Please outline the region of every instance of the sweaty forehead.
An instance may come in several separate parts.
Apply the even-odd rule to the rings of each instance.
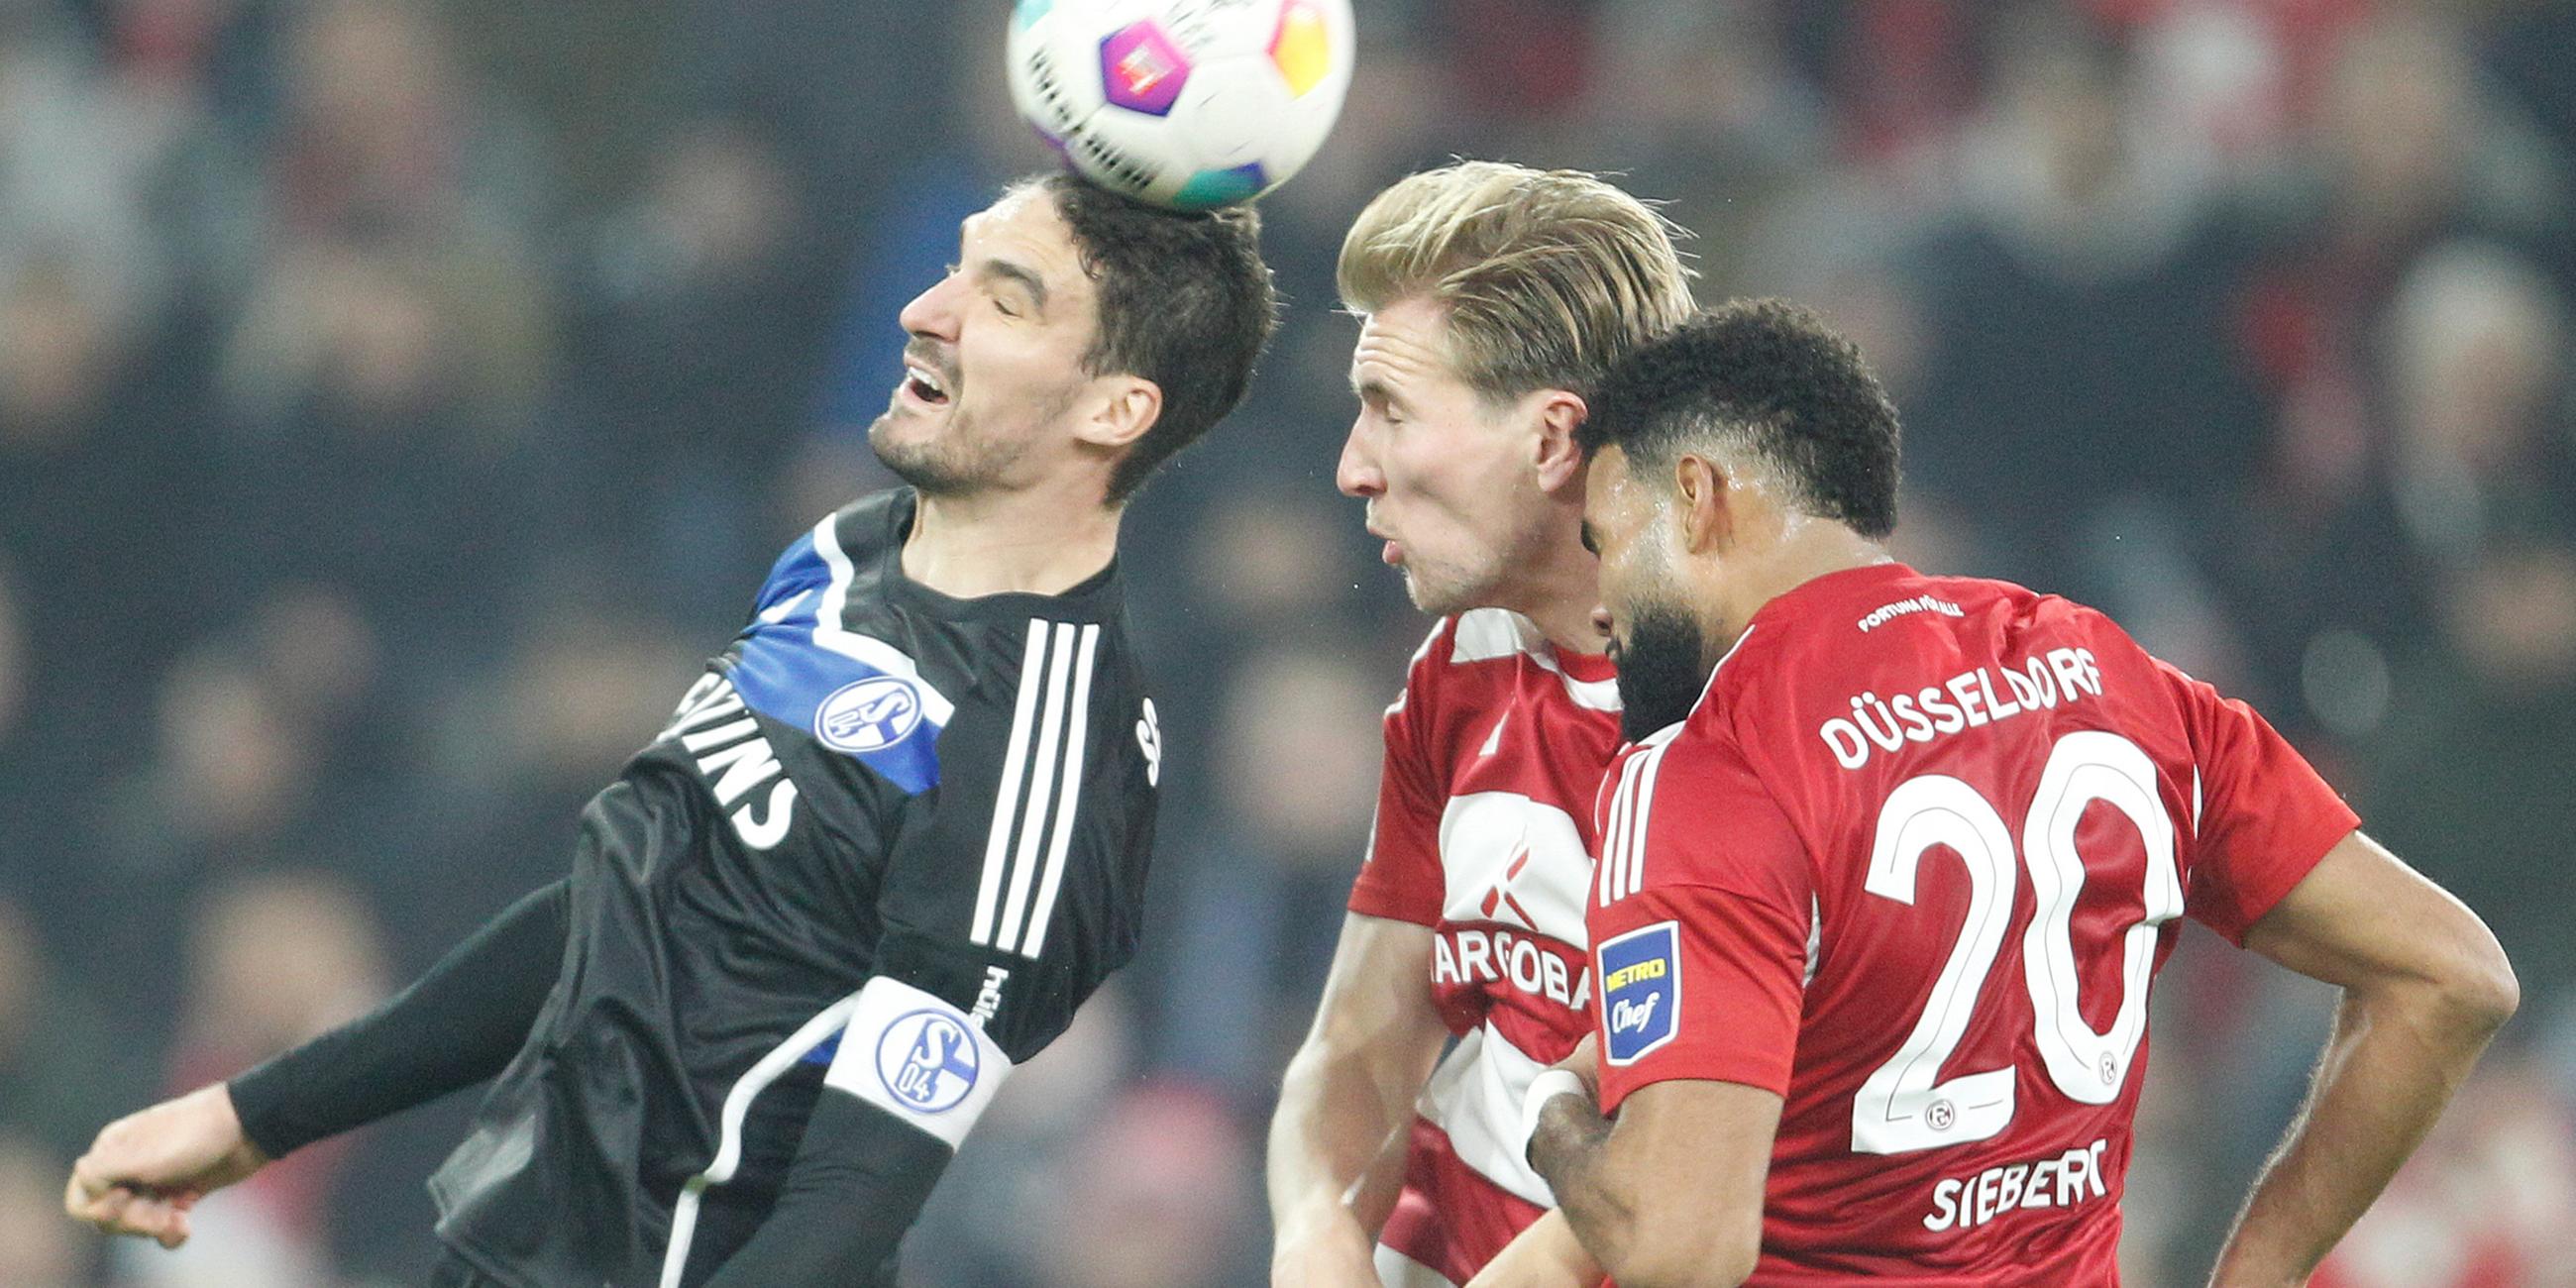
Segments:
[[[1588,465],[1585,481],[1585,520],[1597,527],[1616,523],[1634,507],[1638,490],[1633,485],[1625,452],[1616,445],[1605,445],[1595,453]]]

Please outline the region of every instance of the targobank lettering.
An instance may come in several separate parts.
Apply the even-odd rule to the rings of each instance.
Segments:
[[[1518,991],[1579,1011],[1589,1004],[1590,974],[1587,963],[1571,964],[1555,941],[1501,928],[1462,927],[1447,931],[1435,939],[1434,980],[1436,985],[1506,984]]]

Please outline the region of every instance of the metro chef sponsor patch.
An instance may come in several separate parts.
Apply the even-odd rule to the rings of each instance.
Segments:
[[[1613,1065],[1628,1065],[1668,1043],[1677,1035],[1681,987],[1677,921],[1665,921],[1610,938],[1596,950],[1606,1060]]]

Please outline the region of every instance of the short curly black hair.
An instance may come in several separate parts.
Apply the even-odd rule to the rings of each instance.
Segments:
[[[1203,213],[1181,213],[1141,204],[1065,172],[1014,184],[1046,190],[1071,232],[1082,268],[1098,287],[1098,332],[1083,363],[1089,374],[1126,373],[1155,382],[1163,394],[1161,415],[1113,471],[1107,498],[1113,505],[1128,499],[1161,464],[1203,435],[1241,402],[1257,360],[1277,324],[1277,305],[1272,273],[1260,255],[1258,214],[1246,204]]]
[[[1793,490],[1797,509],[1842,523],[1868,538],[1883,538],[1894,529],[1902,435],[1895,407],[1855,346],[1795,303],[1756,298],[1701,311],[1614,365],[1592,402],[1577,439],[1587,457],[1605,446],[1617,445],[1636,463],[1666,464],[1700,445],[1722,445],[1746,451],[1775,470]]]

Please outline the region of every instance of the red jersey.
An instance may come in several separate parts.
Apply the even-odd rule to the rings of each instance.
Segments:
[[[1407,1163],[1407,1185],[1381,1235],[1380,1264],[1389,1284],[1461,1284],[1554,1202],[1551,1192],[1520,1155],[1519,1115],[1525,1088],[1541,1069],[1568,1054],[1590,1027],[1586,910],[1594,852],[1593,803],[1621,733],[1614,674],[1605,657],[1559,652],[1525,617],[1489,607],[1440,622],[1413,661],[1403,694],[1385,718],[1385,764],[1371,848],[1349,899],[1352,912],[1420,924],[1435,931],[1430,979],[1387,986],[1426,988],[1457,1041],[1424,1090]]]
[[[2148,988],[2188,913],[2235,942],[2357,824],[2353,813],[2256,713],[2153,658],[2099,612],[1999,582],[1928,576],[1882,564],[1818,577],[1761,608],[1687,719],[1628,750],[1604,783],[1602,852],[1590,925],[1598,969],[1604,1108],[1661,1079],[1716,1079],[1778,1091],[1786,1101],[1768,1175],[1758,1286],[1877,1281],[1926,1288],[2115,1284],[2120,1197],[2144,1063]]]

